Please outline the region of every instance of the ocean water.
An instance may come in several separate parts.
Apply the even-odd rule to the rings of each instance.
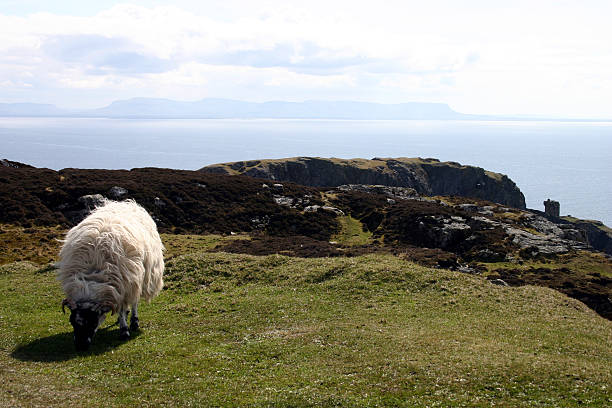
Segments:
[[[462,121],[431,121],[285,120],[166,119],[154,120],[80,118],[0,118],[0,157],[42,167],[57,169],[70,167],[87,168],[126,169],[149,166],[182,169],[197,169],[209,164],[241,160],[303,156],[351,158],[396,157],[433,157],[445,161],[454,161],[509,175],[525,195],[528,207],[543,210],[543,201],[549,198],[561,202],[561,214],[603,221],[612,227],[612,122]]]

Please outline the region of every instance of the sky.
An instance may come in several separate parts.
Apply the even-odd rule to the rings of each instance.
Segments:
[[[374,1],[316,0],[130,1],[0,0],[0,102],[51,103],[64,108],[93,108],[105,106],[115,100],[142,97],[194,100],[212,97],[256,101],[352,100],[385,103],[420,102],[445,102],[458,112],[480,114],[529,114],[562,117],[612,118],[612,0],[461,0],[380,0]]]

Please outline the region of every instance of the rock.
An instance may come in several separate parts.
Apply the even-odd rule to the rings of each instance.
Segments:
[[[155,197],[154,200],[154,205],[159,208],[162,208],[166,206],[166,204],[163,200],[158,197]]]
[[[196,182],[195,185],[200,188],[206,189],[207,187],[207,185]]]
[[[22,168],[33,168],[35,167],[22,163],[5,159],[0,159],[0,166],[8,167],[17,169]]]
[[[84,206],[89,213],[97,207],[100,206],[105,202],[105,198],[100,194],[94,194],[92,195],[85,195],[78,198],[78,202]]]
[[[81,221],[96,208],[103,205],[106,199],[100,194],[93,194],[91,195],[85,195],[78,198],[77,201],[78,205],[67,203],[60,204],[58,208],[72,224],[77,224]]]
[[[127,195],[128,191],[127,189],[118,186],[114,186],[109,189],[108,194],[109,197],[116,200],[119,200],[123,198]]]
[[[492,284],[502,286],[510,286],[504,280],[500,279],[495,279],[490,281]]]
[[[294,199],[289,197],[276,195],[272,197],[274,198],[273,199],[276,203],[277,204],[282,206],[293,207],[294,203]]]
[[[282,184],[276,183],[275,185],[274,183],[272,187],[274,191],[278,192],[282,192],[284,190],[284,186]]]
[[[252,218],[251,221],[252,224],[255,229],[262,230],[266,228],[270,223],[270,218],[267,214],[263,216],[257,217]]]
[[[549,216],[558,218],[560,215],[560,202],[548,199],[547,200],[543,202],[545,209],[545,213]]]
[[[341,191],[356,191],[374,194],[383,194],[396,199],[408,199],[418,197],[419,195],[415,189],[406,187],[402,187],[379,185],[348,184],[338,186],[337,189]]]
[[[331,206],[322,206],[321,209],[324,210],[333,212],[337,215],[342,216],[344,215],[344,212],[341,210],[335,207]]]
[[[456,207],[464,211],[472,213],[478,212],[478,206],[477,206],[474,204],[460,204]]]
[[[312,212],[316,212],[320,210],[330,211],[335,213],[335,214],[340,216],[345,215],[343,211],[335,207],[330,206],[326,206],[312,205],[313,206],[308,206],[304,208],[304,212],[308,212],[308,213]]]
[[[476,258],[481,261],[486,262],[500,262],[505,260],[506,259],[506,255],[491,250],[487,248],[481,250],[476,253]]]
[[[586,237],[586,242],[597,250],[604,252],[609,255],[612,255],[612,230],[599,221],[591,220],[571,219],[570,223],[568,224],[584,233]]]
[[[478,213],[484,215],[488,216],[492,216],[494,215],[493,208],[492,206],[484,206],[478,208]]]
[[[304,208],[304,212],[309,212],[307,213],[313,212],[317,212],[321,206],[317,205],[312,205]]]
[[[463,273],[464,273],[476,275],[481,273],[477,270],[469,266],[461,266],[456,270]]]

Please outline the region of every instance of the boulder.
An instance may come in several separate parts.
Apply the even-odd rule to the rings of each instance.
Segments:
[[[124,188],[118,186],[114,186],[109,189],[108,194],[109,197],[115,200],[120,200],[126,197],[128,192],[128,190]]]
[[[102,205],[106,199],[100,194],[93,194],[91,195],[86,195],[79,197],[77,201],[84,206],[87,211],[90,212],[97,207]]]

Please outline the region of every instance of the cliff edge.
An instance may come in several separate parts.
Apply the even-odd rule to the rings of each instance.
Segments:
[[[199,170],[203,172],[234,175],[242,174],[254,177],[280,181],[292,182],[303,185],[333,187],[349,184],[381,185],[413,188],[421,195],[455,195],[482,199],[521,209],[526,209],[524,196],[514,182],[504,175],[487,171],[479,167],[467,166],[454,162],[441,162],[437,159],[405,158],[341,159],[334,158],[299,157],[274,160],[263,160],[243,161],[210,165]]]

